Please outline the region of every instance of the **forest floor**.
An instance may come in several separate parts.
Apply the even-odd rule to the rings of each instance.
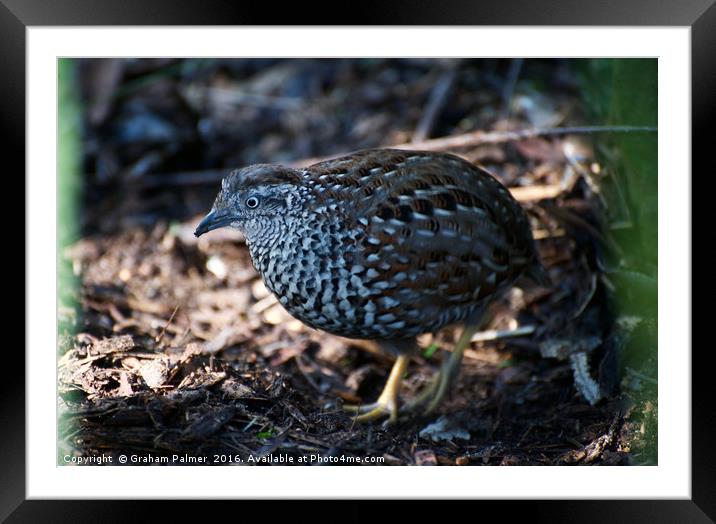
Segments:
[[[60,423],[59,457],[134,455],[143,459],[178,456],[205,457],[203,464],[272,463],[286,464],[487,465],[645,464],[645,425],[656,424],[656,407],[635,401],[628,389],[656,387],[652,378],[620,367],[615,353],[628,319],[615,320],[608,301],[612,284],[600,269],[607,239],[601,231],[603,204],[595,187],[609,173],[596,160],[589,137],[562,133],[511,140],[499,132],[580,124],[575,82],[567,65],[557,61],[512,62],[370,61],[250,61],[97,60],[81,62],[79,79],[83,97],[84,150],[80,234],[63,252],[63,263],[72,277],[61,283],[58,383]],[[258,162],[300,163],[362,148],[411,143],[423,148],[449,150],[484,165],[512,190],[530,214],[540,256],[553,282],[549,287],[517,286],[494,304],[487,330],[467,351],[456,390],[433,416],[401,421],[396,427],[356,424],[341,404],[370,402],[377,398],[392,362],[367,345],[313,330],[289,316],[262,284],[240,235],[221,229],[197,240],[192,233],[200,217],[209,210],[224,168]],[[429,380],[456,339],[456,328],[420,338],[421,354],[411,363],[400,395],[407,400]],[[433,136],[463,137],[461,144],[442,144]],[[474,135],[472,129],[492,129],[499,135]]]

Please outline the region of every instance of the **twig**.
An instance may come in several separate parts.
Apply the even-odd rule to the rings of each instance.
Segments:
[[[410,143],[387,146],[396,149],[417,149],[433,151],[464,147],[472,147],[487,144],[493,144],[524,140],[532,138],[550,136],[558,136],[570,134],[624,133],[643,132],[657,132],[657,127],[641,126],[578,126],[574,127],[539,128],[514,131],[503,131],[487,132],[479,130],[460,135],[428,140],[418,143]]]
[[[280,110],[307,111],[305,105],[295,98],[272,96],[243,92],[239,90],[213,87],[210,87],[203,90],[205,94],[211,95],[220,103],[235,105],[243,105],[259,107],[266,107]]]
[[[628,133],[652,133],[657,131],[657,127],[643,126],[578,126],[574,127],[539,128],[514,131],[503,131],[487,132],[479,130],[459,135],[421,141],[385,146],[394,149],[411,149],[429,151],[439,151],[490,144],[496,144],[524,140],[537,137],[556,136],[571,134]],[[215,184],[228,174],[228,170],[224,169],[182,172],[170,174],[160,174],[143,176],[135,182],[138,186],[147,187],[203,185]],[[304,159],[289,163],[289,167],[304,167],[320,161],[342,156],[346,153],[340,153],[329,157]]]
[[[435,84],[430,94],[426,108],[412,138],[413,143],[423,142],[430,134],[440,113],[445,105],[451,92],[457,76],[457,63],[449,69],[443,72]]]
[[[553,231],[546,229],[536,229],[532,231],[534,240],[543,240],[549,238],[563,237],[567,234],[564,229],[558,228]]]
[[[261,299],[254,304],[250,307],[251,311],[256,314],[260,314],[267,310],[278,302],[274,294],[270,294],[265,297]]]
[[[503,105],[500,117],[505,120],[510,114],[510,107],[517,81],[522,68],[523,62],[523,58],[514,58],[511,62],[502,93],[502,101]]]
[[[531,335],[537,328],[533,325],[527,325],[509,330],[487,330],[478,332],[473,335],[470,342],[487,342],[511,338]],[[479,353],[470,349],[466,349],[464,354],[466,358],[473,358],[479,360],[483,360]],[[445,348],[447,351],[452,352],[453,348]]]
[[[510,330],[487,330],[475,333],[471,339],[471,342],[483,342],[528,335],[532,334],[535,330],[535,325],[526,325]]]
[[[252,420],[243,428],[242,432],[245,432],[250,428],[257,422],[260,417],[259,415],[255,415]]]
[[[177,304],[177,305],[172,313],[170,317],[163,327],[161,331],[155,340],[155,343],[159,344],[163,338],[167,329],[167,328],[172,322],[176,314],[180,307],[180,304]]]
[[[571,318],[572,321],[576,320],[582,315],[593,298],[597,288],[597,273],[592,273],[590,278],[589,287],[586,297],[583,299],[581,304]]]
[[[513,197],[517,200],[523,202],[532,201],[536,201],[555,198],[561,194],[563,190],[560,184],[552,184],[548,185],[523,186],[508,188]]]

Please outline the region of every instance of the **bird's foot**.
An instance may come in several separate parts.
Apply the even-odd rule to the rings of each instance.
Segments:
[[[356,414],[354,421],[360,423],[373,422],[388,417],[386,422],[391,425],[397,423],[397,419],[399,411],[397,406],[397,402],[392,399],[386,399],[381,397],[377,401],[366,405],[344,405],[343,410]]]
[[[469,346],[472,335],[479,329],[480,322],[466,324],[449,358],[443,364],[440,370],[427,386],[422,389],[405,407],[406,411],[427,415],[432,414],[450,392],[456,383],[465,349]]]
[[[349,412],[358,413],[354,420],[359,423],[372,422],[388,416],[387,424],[393,425],[397,423],[399,411],[398,406],[398,393],[403,373],[404,373],[407,366],[408,358],[401,354],[396,360],[394,364],[389,377],[384,388],[376,402],[370,404],[357,406],[353,405],[345,405],[344,409]]]
[[[415,414],[427,415],[432,414],[445,398],[452,388],[457,375],[454,370],[444,365],[442,369],[432,378],[429,384],[424,387],[409,401],[404,406],[403,411]]]

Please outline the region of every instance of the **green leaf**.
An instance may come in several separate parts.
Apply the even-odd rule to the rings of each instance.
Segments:
[[[432,357],[439,348],[439,345],[435,343],[431,343],[423,352],[423,356],[428,359]]]
[[[275,436],[277,432],[275,428],[270,428],[270,429],[262,431],[257,434],[257,437],[262,440],[266,440],[271,438]]]

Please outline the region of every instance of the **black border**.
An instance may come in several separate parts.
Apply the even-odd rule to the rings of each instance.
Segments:
[[[326,5],[317,10],[326,15],[322,20],[303,3],[261,4],[228,0],[195,0],[179,2],[170,0],[0,0],[0,118],[3,134],[2,150],[3,184],[20,181],[25,170],[25,27],[37,25],[280,25],[284,24],[389,25],[631,25],[690,26],[692,31],[692,93],[693,173],[702,164],[708,176],[713,177],[713,129],[716,118],[716,0],[540,0],[487,0],[469,2],[464,0],[363,1],[351,4],[350,10],[334,12]],[[533,521],[566,522],[713,522],[716,515],[716,459],[713,450],[716,439],[716,410],[712,407],[716,392],[713,370],[706,364],[712,345],[693,346],[692,499],[684,501],[664,500],[479,502],[479,506],[456,501],[450,502],[450,512],[468,512],[464,518],[490,518],[485,513],[494,513],[504,520],[523,514]],[[9,517],[7,522],[66,522],[148,520],[149,506],[159,505],[164,519],[191,516],[186,502],[82,501],[25,501],[25,360],[19,345],[4,344],[4,360],[13,372],[4,371],[0,385],[0,422],[3,426],[0,442],[0,520]],[[325,514],[333,520],[355,522],[373,519],[376,512],[384,512],[383,503],[348,502],[334,513],[324,501],[316,507],[306,508],[306,503],[288,502],[282,508],[286,516],[304,515],[314,521]],[[273,521],[280,519],[275,503],[267,516],[264,504],[242,501],[239,519],[254,511]],[[429,514],[435,503],[415,502],[400,510],[402,519]],[[212,501],[212,515],[228,507],[229,502]],[[706,237],[714,238],[709,220]],[[707,306],[694,314],[709,314]],[[11,226],[5,229],[14,233],[19,228]]]

